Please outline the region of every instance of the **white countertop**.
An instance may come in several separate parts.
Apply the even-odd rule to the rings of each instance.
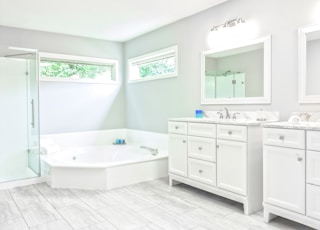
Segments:
[[[277,122],[265,123],[264,122],[263,127],[268,128],[276,128],[293,129],[310,130],[320,130],[320,122],[303,122],[295,123],[284,121],[282,122]]]
[[[193,122],[204,123],[223,124],[237,125],[252,126],[258,126],[263,123],[270,122],[272,121],[261,121],[242,119],[235,119],[237,120],[229,119],[223,119],[209,118],[203,117],[205,118],[199,118],[187,117],[185,118],[170,118],[169,121],[184,122]],[[273,120],[272,122],[274,122]]]

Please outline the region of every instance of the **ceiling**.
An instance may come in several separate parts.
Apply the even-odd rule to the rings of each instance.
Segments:
[[[51,32],[116,41],[123,42],[166,25],[204,10],[219,4],[228,0],[26,0],[0,0],[0,25],[42,31]]]

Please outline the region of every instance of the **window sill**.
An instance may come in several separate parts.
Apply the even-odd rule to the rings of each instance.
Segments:
[[[171,75],[157,76],[152,76],[139,79],[133,79],[135,80],[131,79],[131,81],[129,78],[128,83],[137,83],[150,81],[157,80],[165,79],[170,78],[174,78],[178,76],[177,74],[169,74]]]
[[[117,81],[106,81],[86,79],[70,79],[52,78],[46,78],[40,77],[39,79],[40,83],[41,81],[46,82],[55,82],[72,83],[83,83],[100,84],[118,85],[121,83]]]

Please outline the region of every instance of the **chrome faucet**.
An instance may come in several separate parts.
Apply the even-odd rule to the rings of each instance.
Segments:
[[[217,114],[219,114],[219,119],[223,119],[223,115],[221,111],[218,111]]]
[[[307,112],[303,112],[305,113],[301,113],[300,116],[302,120],[308,122],[311,116],[311,114]]]
[[[236,120],[237,118],[236,114],[237,115],[241,114],[238,112],[234,113],[233,112],[232,120]]]
[[[227,108],[223,108],[225,109],[226,117],[224,118],[228,119],[232,119],[231,118],[230,114]]]
[[[145,146],[140,146],[140,148],[149,150],[151,153],[151,154],[155,156],[156,155],[159,153],[157,148],[153,148]]]

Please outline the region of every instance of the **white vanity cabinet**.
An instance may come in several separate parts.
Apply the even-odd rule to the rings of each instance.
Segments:
[[[265,220],[268,222],[277,215],[290,219],[315,228],[320,230],[320,141],[320,131],[310,131],[306,129],[298,129],[283,127],[273,127],[267,124],[263,131],[264,146],[263,149],[263,174],[264,192],[263,200]]]
[[[169,154],[169,171],[170,173],[174,173],[181,176],[187,177],[187,123],[185,122],[169,122],[168,131],[169,129],[169,141],[168,145],[170,150]]]
[[[247,126],[223,125],[218,125],[217,132],[217,152],[219,163],[217,169],[217,177],[218,187],[242,195],[247,195]]]
[[[265,146],[264,149],[264,188],[264,201],[270,204],[282,207],[289,210],[304,214],[305,212],[305,161],[304,150],[270,146]]]
[[[251,125],[234,125],[204,122],[198,121],[194,119],[175,119],[169,121],[169,176],[170,186],[177,182],[184,183],[204,190],[236,201],[244,204],[244,213],[249,214],[262,209],[262,130],[259,124]],[[183,127],[187,127],[187,131],[182,133]]]
[[[307,186],[306,191],[307,195],[306,196],[307,206],[306,213],[308,217],[314,218],[320,221],[320,131],[307,131],[307,178]]]

